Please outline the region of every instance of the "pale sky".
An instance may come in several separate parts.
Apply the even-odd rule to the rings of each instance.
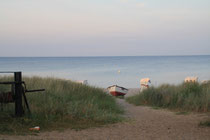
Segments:
[[[210,54],[210,0],[0,0],[0,57],[3,56],[118,56],[161,55],[195,55]]]

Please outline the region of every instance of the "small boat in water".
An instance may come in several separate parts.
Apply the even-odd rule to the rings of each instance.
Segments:
[[[115,85],[109,87],[106,89],[108,89],[110,94],[114,96],[123,96],[127,94],[128,93],[128,89],[126,89],[126,88]]]

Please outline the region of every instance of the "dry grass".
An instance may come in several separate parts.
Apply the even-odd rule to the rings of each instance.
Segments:
[[[0,133],[4,133],[23,134],[30,133],[28,128],[35,126],[40,126],[42,130],[49,130],[69,128],[77,129],[81,129],[96,126],[100,126],[105,124],[118,122],[122,120],[121,115],[123,112],[122,108],[119,107],[114,98],[108,95],[101,89],[93,87],[83,85],[72,82],[73,81],[51,78],[45,78],[35,77],[29,78],[25,77],[23,80],[27,83],[27,89],[36,89],[45,88],[46,92],[26,93],[32,114],[31,115],[26,112],[24,117],[20,118],[15,118],[10,114],[14,114],[14,103],[4,105],[4,110],[0,112]],[[0,91],[9,91],[11,87],[0,86]],[[11,77],[1,77],[0,80],[3,81],[7,81],[11,79]]]
[[[209,82],[205,84],[193,83],[184,83],[180,85],[176,86],[172,85],[163,85],[157,88],[153,87],[150,88],[137,95],[130,97],[126,98],[126,100],[130,103],[137,105],[147,105],[166,108],[175,109],[177,109],[183,111],[188,111],[205,112],[209,112],[210,110],[210,82]]]

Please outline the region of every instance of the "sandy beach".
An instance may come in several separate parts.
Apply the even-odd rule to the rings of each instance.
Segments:
[[[173,1],[167,0],[44,0],[1,0],[0,5],[0,140],[210,140],[210,14],[210,0],[177,0]]]
[[[129,88],[128,92],[125,96],[125,98],[128,97],[138,94],[140,92],[140,88]]]
[[[50,140],[78,140],[82,139],[89,140],[108,140],[106,139],[113,140],[131,140],[142,139],[146,140],[155,139],[168,140],[170,139],[175,140],[179,139],[194,140],[198,139],[201,140],[210,140],[210,127],[205,127],[199,126],[200,121],[204,121],[208,118],[210,114],[203,114],[193,113],[186,115],[176,115],[176,113],[167,110],[159,109],[153,109],[150,107],[136,106],[129,104],[122,99],[117,99],[117,102],[124,107],[126,111],[125,116],[128,121],[121,123],[114,124],[96,128],[91,128],[79,131],[68,129],[62,132],[55,131],[49,132],[41,132],[37,134],[37,136],[30,135],[22,136],[14,136],[0,135],[0,140]]]

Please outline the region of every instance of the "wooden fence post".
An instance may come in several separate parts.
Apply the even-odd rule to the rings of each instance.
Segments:
[[[21,72],[16,72],[14,73],[15,87],[15,115],[16,117],[20,117],[22,116],[24,112],[23,113],[22,98],[22,76]]]

